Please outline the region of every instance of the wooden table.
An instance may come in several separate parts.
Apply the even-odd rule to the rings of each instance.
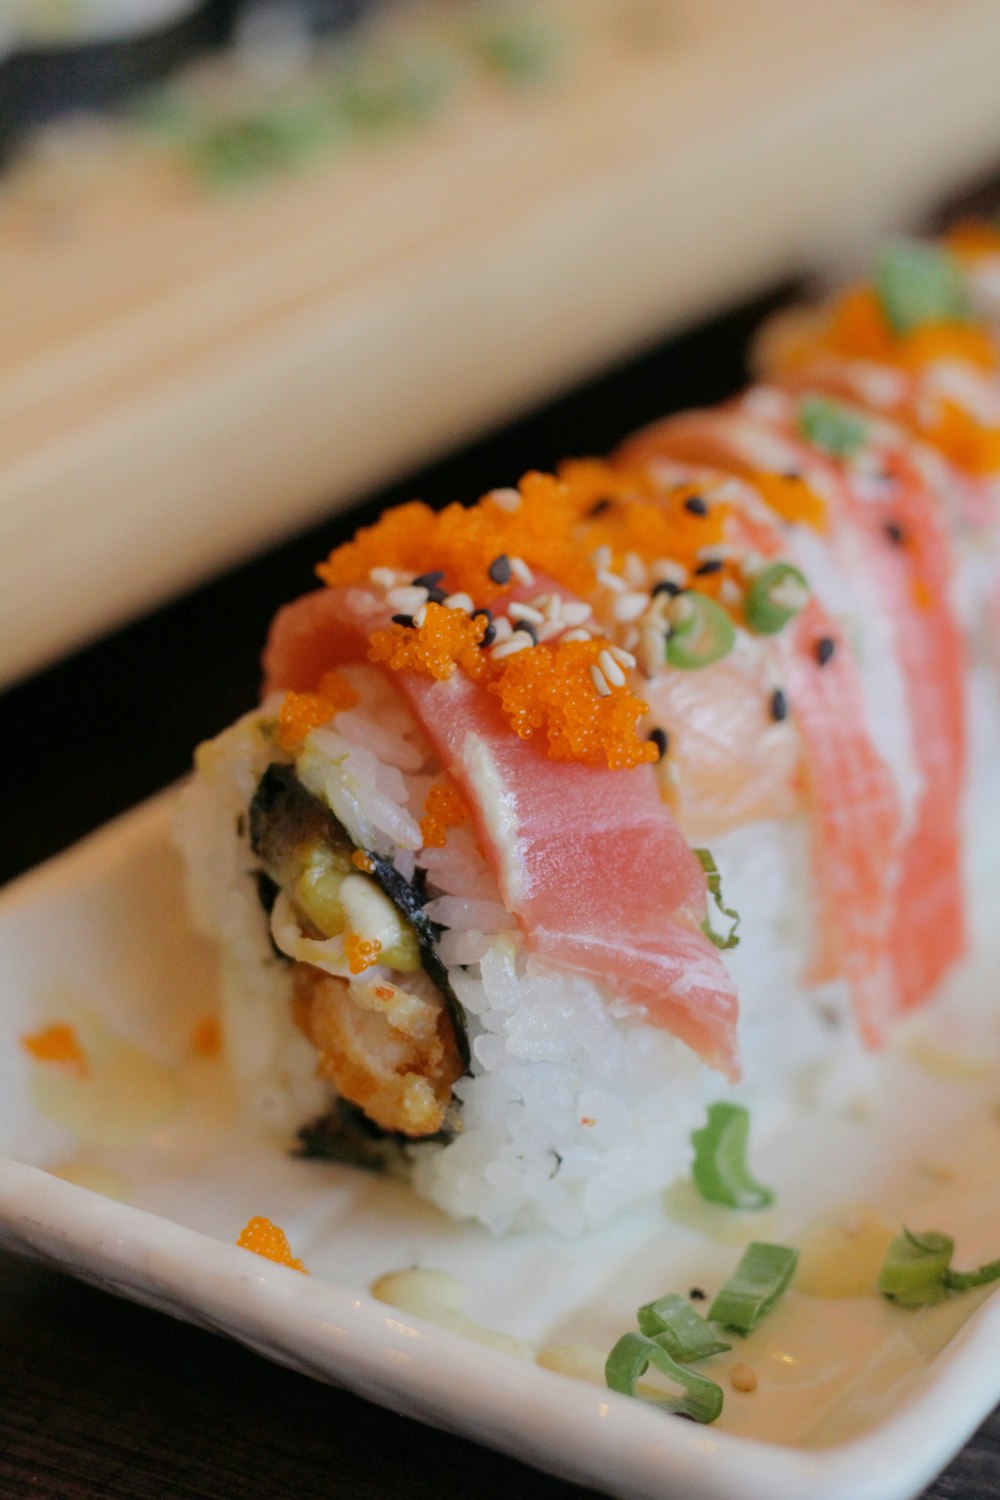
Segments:
[[[464,1441],[445,1436],[274,1366],[234,1345],[0,1254],[0,1496],[18,1500],[337,1500],[439,1500],[444,1495],[481,1500],[570,1500],[586,1493]],[[263,629],[276,604],[309,586],[312,565],[346,528],[340,519],[244,567],[0,697],[0,783],[4,790],[0,879],[11,877],[183,773],[194,741],[220,728],[254,699]],[[604,452],[629,429],[669,408],[717,398],[740,383],[741,353],[761,305],[726,317],[641,359],[374,499],[366,512],[418,493],[432,502],[474,495],[569,453]],[[1000,1498],[1000,1416],[998,1411],[927,1493],[939,1500]]]

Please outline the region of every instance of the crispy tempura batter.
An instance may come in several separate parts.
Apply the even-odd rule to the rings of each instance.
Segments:
[[[384,981],[348,983],[303,963],[295,966],[295,1021],[320,1052],[319,1075],[331,1082],[340,1095],[362,1108],[368,1117],[384,1129],[415,1137],[435,1134],[443,1126],[453,1084],[463,1071],[444,1004],[437,998],[429,999]]]

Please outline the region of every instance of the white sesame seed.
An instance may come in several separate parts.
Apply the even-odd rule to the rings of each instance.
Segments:
[[[500,644],[511,638],[513,628],[509,619],[505,615],[501,615],[494,620],[495,635],[494,639],[496,644]]]
[[[600,652],[598,659],[598,665],[609,683],[614,686],[623,687],[626,681],[625,675],[620,666],[614,659],[609,650],[605,649]]]
[[[724,604],[735,605],[741,602],[743,595],[743,591],[737,582],[733,578],[723,577],[719,587],[719,596]]]
[[[744,496],[744,490],[740,481],[734,478],[728,478],[712,489],[708,498],[715,502],[737,502]]]
[[[627,586],[624,579],[606,569],[599,569],[597,573],[598,582],[606,588],[616,593],[623,593],[627,591]]]
[[[745,576],[752,576],[760,572],[769,565],[769,559],[757,552],[750,552],[744,558],[742,564],[742,571]]]
[[[682,565],[671,559],[660,559],[650,566],[650,575],[654,583],[665,582],[673,583],[680,587],[684,587],[688,580],[688,570]]]
[[[460,610],[470,613],[474,607],[473,599],[465,592],[456,592],[446,597],[443,602],[444,608]]]
[[[396,580],[396,573],[392,568],[378,566],[370,569],[369,579],[372,584],[384,590],[388,590],[394,587]]]
[[[643,593],[634,592],[619,595],[612,607],[612,613],[615,620],[624,623],[631,623],[645,613],[648,606],[649,596]]]
[[[514,601],[509,606],[508,612],[511,618],[530,622],[535,625],[541,625],[546,617],[537,609],[530,605]]]
[[[718,561],[723,562],[734,555],[734,548],[726,543],[703,546],[697,549],[696,556],[699,562]]]
[[[426,588],[411,585],[392,589],[387,595],[387,603],[398,612],[412,615],[421,605],[426,605],[428,598],[428,592]]]
[[[643,630],[639,645],[638,658],[640,669],[647,678],[656,677],[663,667],[666,635],[662,632],[655,629]]]
[[[495,644],[491,649],[491,656],[496,659],[501,659],[514,654],[522,650],[531,648],[533,644],[531,637],[524,632],[519,631],[512,634],[510,638],[499,644]]]
[[[524,585],[529,587],[534,584],[534,576],[527,564],[521,558],[512,556],[509,559],[509,564],[512,572]]]
[[[606,569],[610,566],[612,558],[612,551],[610,546],[604,545],[597,548],[591,555],[591,561],[596,571]]]
[[[544,612],[548,620],[552,621],[564,619],[563,610],[562,606],[563,602],[558,595],[553,595],[547,598],[544,608]],[[536,603],[536,607],[542,607]]]
[[[489,491],[486,498],[508,513],[514,513],[519,509],[521,502],[521,496],[516,488],[499,488]]]
[[[600,669],[595,663],[590,664],[590,675],[594,686],[600,696],[605,697],[610,695],[610,688],[603,674]]]
[[[421,628],[425,622],[426,618],[427,609],[426,605],[421,605],[419,609],[414,613],[413,618],[414,627]]]
[[[624,633],[622,640],[622,645],[625,655],[633,652],[639,641],[640,637],[640,633],[638,629],[635,625],[631,625]]]
[[[645,586],[647,577],[647,569],[642,560],[636,552],[630,552],[625,555],[623,570],[625,578],[631,588],[638,589]]]
[[[538,635],[539,641],[545,641],[551,639],[560,634],[566,629],[565,623],[561,620],[547,620],[538,629]]]
[[[563,638],[564,642],[577,641],[588,641],[592,639],[590,632],[581,628],[575,628],[567,631]]]
[[[635,668],[636,664],[636,660],[630,651],[616,645],[613,645],[608,648],[612,657],[623,667],[630,668]]]
[[[570,626],[580,625],[592,615],[592,606],[586,602],[569,601],[562,604],[561,617]]]

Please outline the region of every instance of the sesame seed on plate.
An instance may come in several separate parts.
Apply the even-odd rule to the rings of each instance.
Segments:
[[[562,619],[570,626],[580,625],[592,615],[592,605],[581,601],[569,601],[562,604],[561,615]]]
[[[581,628],[574,628],[567,631],[563,638],[563,642],[579,642],[588,641],[593,638],[588,630]]]
[[[369,579],[372,584],[385,590],[393,588],[396,581],[396,574],[394,570],[387,567],[378,566],[372,568],[369,573]]]
[[[605,568],[597,571],[597,578],[599,583],[606,588],[617,593],[623,593],[627,591],[627,585],[624,579]]]
[[[606,679],[597,664],[591,663],[590,668],[590,675],[594,686],[600,696],[605,697],[610,695],[610,688]]]
[[[467,613],[471,612],[474,607],[473,599],[465,592],[456,592],[446,597],[443,601],[444,607],[455,610],[460,610]]]
[[[542,625],[538,627],[537,633],[539,641],[546,641],[552,639],[563,632],[566,627],[564,621],[556,619],[557,620],[546,620]]]
[[[616,645],[612,645],[608,648],[613,658],[622,666],[628,668],[635,668],[636,664],[636,660],[630,651],[626,650]]]
[[[533,573],[524,560],[519,557],[510,557],[509,562],[511,571],[524,585],[529,587],[533,585],[535,581]]]
[[[499,554],[490,564],[487,570],[489,578],[495,583],[502,586],[506,585],[510,580],[511,574],[511,564],[507,554]]]
[[[498,644],[510,639],[513,629],[510,621],[504,614],[495,619],[494,625],[495,631],[495,639]]]

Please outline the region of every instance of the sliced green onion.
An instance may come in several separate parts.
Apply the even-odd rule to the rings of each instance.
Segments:
[[[710,851],[705,848],[696,848],[692,851],[699,861],[705,874],[709,893],[715,902],[718,912],[730,921],[731,925],[727,934],[720,934],[714,930],[710,917],[706,916],[702,923],[702,931],[716,947],[722,950],[734,948],[739,945],[738,929],[740,922],[740,916],[738,912],[724,904],[722,897],[721,875]]]
[[[915,1234],[905,1228],[891,1243],[879,1276],[878,1287],[883,1294],[905,1307],[940,1302],[946,1299],[948,1292],[943,1280],[955,1248],[953,1238],[933,1230]]]
[[[687,1416],[701,1423],[712,1423],[721,1414],[724,1393],[719,1385],[676,1361],[660,1343],[639,1333],[631,1332],[620,1337],[609,1355],[605,1367],[606,1382],[611,1390],[635,1397],[637,1382],[651,1365],[679,1385],[685,1394],[679,1397],[648,1398],[669,1411]]]
[[[1000,1258],[982,1266],[971,1272],[954,1272],[949,1268],[944,1274],[944,1283],[949,1290],[962,1291],[1000,1280]]]
[[[671,632],[666,642],[666,657],[669,664],[680,669],[695,669],[705,667],[727,655],[732,649],[735,642],[735,627],[728,613],[710,597],[696,592],[689,592],[678,596],[670,611]]]
[[[778,633],[808,603],[809,591],[807,580],[799,569],[788,563],[779,561],[769,565],[751,579],[745,601],[745,612],[747,624],[754,633],[768,635]]]
[[[661,1345],[672,1358],[682,1363],[690,1363],[731,1348],[730,1344],[722,1340],[711,1326],[690,1304],[686,1299],[676,1294],[669,1294],[638,1308],[637,1320],[641,1333]]]
[[[966,283],[961,267],[950,253],[938,246],[907,239],[898,239],[887,245],[878,258],[875,276],[875,289],[883,312],[895,334],[905,335],[927,323],[947,321],[966,321],[970,311]]]
[[[710,1201],[741,1209],[754,1209],[766,1206],[774,1201],[773,1192],[755,1180],[749,1171],[747,1157],[750,1117],[746,1107],[721,1101],[708,1107],[708,1124],[692,1133],[691,1138],[695,1153],[692,1169],[693,1181],[701,1196]]]
[[[771,1309],[788,1285],[798,1260],[799,1250],[780,1245],[754,1242],[748,1246],[734,1272],[717,1295],[709,1310],[708,1317],[745,1335],[751,1332]]]
[[[801,432],[810,442],[835,458],[849,458],[864,445],[867,433],[866,423],[856,412],[836,401],[823,396],[805,396],[799,404],[798,421]]]

